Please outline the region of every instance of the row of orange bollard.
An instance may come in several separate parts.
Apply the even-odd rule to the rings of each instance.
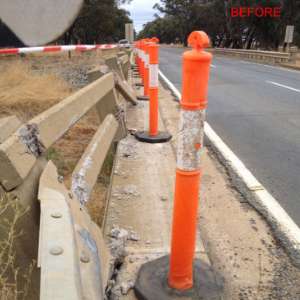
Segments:
[[[183,78],[179,130],[177,138],[177,156],[173,219],[170,256],[165,256],[142,265],[137,278],[134,289],[138,299],[156,300],[163,299],[211,299],[217,299],[218,287],[208,265],[199,259],[195,259],[197,224],[198,208],[200,189],[201,171],[201,154],[203,147],[204,126],[207,103],[207,96],[209,73],[212,55],[204,50],[209,44],[209,39],[204,31],[194,31],[189,36],[188,43],[193,49],[183,54]],[[149,142],[160,134],[157,129],[158,113],[158,45],[152,38],[136,42],[136,62],[144,87],[144,96],[150,96],[150,114],[149,132],[138,132],[135,137],[142,141]]]
[[[159,50],[158,39],[154,37],[150,39],[145,39],[135,42],[136,56],[136,63],[144,88],[144,95],[136,98],[139,100],[149,100],[149,131],[140,131],[135,134],[135,136],[139,141],[151,143],[160,143],[169,141],[171,139],[171,135],[166,132],[159,132],[158,127],[158,101],[159,79]]]

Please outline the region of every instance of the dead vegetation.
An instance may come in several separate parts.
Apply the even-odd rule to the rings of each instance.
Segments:
[[[19,270],[15,267],[16,261],[16,255],[14,247],[16,240],[22,235],[21,231],[17,229],[17,226],[22,217],[27,213],[16,201],[9,200],[7,196],[1,194],[0,199],[0,299],[3,300],[18,299],[23,300],[27,299],[31,281],[31,274],[35,264],[35,262],[29,265],[25,273],[19,274]],[[20,281],[20,276],[24,277]]]
[[[27,59],[14,60],[0,66],[0,117],[11,115],[15,115],[25,122],[54,105],[75,91],[78,87],[72,86],[71,81],[67,82],[59,73],[72,75],[74,64],[69,64],[61,62],[59,72],[57,72],[58,66],[57,58],[54,62],[53,57],[41,57],[42,62],[47,68],[40,68],[41,64],[34,60],[30,61]],[[47,151],[47,158],[53,160],[57,166],[60,174],[65,178],[66,185],[70,187],[70,178],[73,170],[99,125],[99,121],[96,111],[92,110],[76,124],[60,139]],[[102,221],[106,192],[112,164],[111,157],[105,165],[97,183],[88,206],[92,218],[100,225]],[[81,62],[80,57],[76,57],[78,66],[88,60],[91,65],[93,56],[90,54],[83,57]],[[99,53],[94,57],[94,64],[99,61]],[[53,69],[56,69],[56,74],[53,73]]]
[[[16,114],[22,121],[26,121],[55,104],[67,96],[72,92],[72,88],[67,83],[57,76],[53,74],[38,74],[33,72],[31,64],[30,63],[20,62],[14,62],[7,67],[5,71],[0,72],[0,116]]]

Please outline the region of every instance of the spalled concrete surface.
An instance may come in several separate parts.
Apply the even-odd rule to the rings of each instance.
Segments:
[[[82,205],[85,205],[89,199],[92,191],[96,182],[102,166],[113,141],[118,128],[118,123],[113,115],[109,114],[104,120],[98,129],[94,136],[74,170],[72,176],[72,186],[71,191],[75,194]]]

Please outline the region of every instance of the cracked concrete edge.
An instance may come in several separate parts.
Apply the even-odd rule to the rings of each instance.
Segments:
[[[276,237],[282,244],[289,255],[294,265],[300,268],[300,229],[278,202],[264,187],[246,167],[243,163],[222,140],[206,121],[205,123],[204,133],[213,151],[215,151],[218,157],[222,163],[228,170],[234,185],[237,189],[245,198],[265,219],[272,229]],[[181,99],[181,94],[177,89],[160,70],[159,72],[162,79],[178,100]]]
[[[110,91],[114,90],[114,79],[112,73],[108,73],[89,85],[76,92],[37,116],[22,126],[12,135],[3,142],[0,146],[0,181],[2,185],[7,191],[11,190],[23,182],[23,181],[33,167],[37,157],[46,150],[67,131],[83,116],[94,106],[100,103]]]
[[[111,114],[107,116],[99,127],[74,170],[72,176],[72,184],[71,191],[75,194],[82,205],[83,205],[89,200],[90,194],[97,180],[98,175],[100,171],[109,149],[114,139],[116,133],[118,129],[118,123],[113,115]]]

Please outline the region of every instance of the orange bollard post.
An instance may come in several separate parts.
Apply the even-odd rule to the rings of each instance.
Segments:
[[[159,45],[155,43],[159,40],[155,39],[151,39],[148,43],[147,48],[147,55],[148,53],[147,64],[149,61],[149,69],[150,74],[148,79],[146,72],[146,77],[144,87],[149,83],[148,92],[150,96],[149,107],[149,131],[139,131],[135,133],[135,136],[139,141],[151,143],[161,143],[169,141],[173,137],[167,132],[159,132],[158,129],[158,86],[159,80],[158,75]],[[141,99],[138,96],[137,99]]]
[[[142,66],[141,70],[142,68],[141,76],[143,84],[145,84],[145,72],[147,56],[146,49],[146,44],[148,41],[148,39],[143,39],[141,45],[142,53],[141,51],[142,55]]]
[[[207,105],[207,92],[210,66],[212,55],[202,50],[209,45],[209,39],[205,32],[195,31],[190,34],[188,42],[194,49],[183,54],[183,84],[179,128],[177,143],[177,161],[174,203],[171,249],[170,256],[165,256],[144,264],[139,271],[134,288],[138,300],[162,299],[166,300],[183,299],[220,299],[221,290],[216,281],[209,266],[203,261],[199,259],[194,259],[196,244],[196,231],[198,208],[200,180],[201,175],[200,156],[203,143],[205,112]]]
[[[152,136],[156,136],[158,133],[158,90],[159,86],[158,75],[159,70],[158,67],[159,51],[159,47],[160,46],[155,43],[151,43],[148,47],[149,59],[149,95],[150,99],[149,108],[149,135]]]
[[[149,48],[150,42],[147,41],[144,46],[145,55],[144,68],[144,97],[146,97],[149,101]]]
[[[183,82],[178,142],[177,147],[177,164],[175,190],[173,220],[170,262],[170,270],[168,280],[170,287],[180,290],[185,290],[193,287],[193,264],[196,241],[196,230],[200,177],[201,173],[200,164],[200,155],[203,143],[205,112],[207,105],[207,93],[210,65],[212,57],[210,53],[204,52],[203,48],[209,46],[209,37],[203,32],[193,32],[189,37],[188,42],[194,49],[183,54]]]
[[[136,54],[137,62],[136,60],[137,67],[137,71],[139,76],[142,77],[142,54],[141,45],[141,41],[137,41],[136,46]],[[144,86],[143,85],[142,80],[141,82],[137,82],[135,85],[138,87]]]
[[[145,39],[143,45],[143,71],[142,78],[144,89],[143,95],[141,95],[137,96],[137,99],[143,101],[148,101],[149,99],[149,52],[149,46],[151,43],[152,42],[148,39]]]
[[[139,40],[138,45],[138,66],[139,74],[141,74],[141,43]]]
[[[134,42],[134,48],[135,62],[136,68],[138,65],[138,42],[136,42],[138,41]]]

